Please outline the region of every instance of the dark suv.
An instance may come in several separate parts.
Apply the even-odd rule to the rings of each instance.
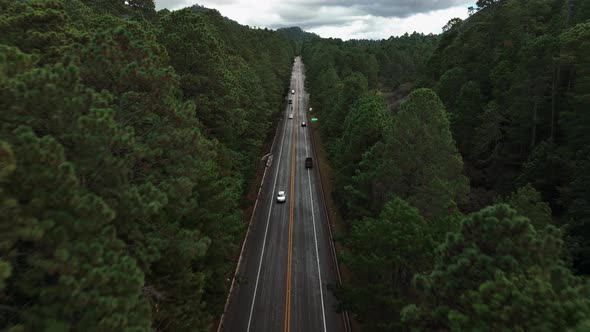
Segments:
[[[311,157],[307,157],[305,160],[305,167],[308,168],[312,168],[313,166],[313,162]]]

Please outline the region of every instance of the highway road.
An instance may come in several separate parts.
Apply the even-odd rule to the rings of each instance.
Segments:
[[[346,331],[343,316],[335,311],[336,302],[326,285],[337,283],[337,273],[331,250],[331,238],[321,199],[319,179],[315,158],[313,170],[305,168],[304,161],[307,156],[313,156],[308,118],[308,96],[304,90],[304,66],[299,56],[294,62],[291,88],[296,92],[287,96],[294,101],[286,107],[271,149],[272,163],[266,170],[259,197],[241,257],[234,284],[219,329],[221,331]],[[286,203],[276,203],[277,191],[286,191]],[[301,127],[302,120],[307,123],[309,127]],[[294,119],[288,119],[291,112]]]

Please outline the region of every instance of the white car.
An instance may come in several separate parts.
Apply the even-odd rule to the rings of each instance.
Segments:
[[[293,113],[290,113],[288,118],[291,119],[295,118],[294,117]]]
[[[293,88],[291,91],[291,94],[295,94],[295,90]]]
[[[283,191],[279,191],[277,195],[277,199],[276,197],[278,203],[284,203],[286,200],[285,192]]]

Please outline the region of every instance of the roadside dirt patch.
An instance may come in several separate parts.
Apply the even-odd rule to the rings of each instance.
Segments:
[[[393,111],[396,110],[402,102],[403,103],[407,98],[407,97],[413,89],[414,87],[412,83],[403,83],[396,89],[392,91],[381,91],[382,94],[387,103],[389,111]]]

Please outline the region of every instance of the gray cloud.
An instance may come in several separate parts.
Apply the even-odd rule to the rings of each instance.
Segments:
[[[172,10],[179,9],[192,6],[193,5],[200,4],[202,3],[195,0],[155,0],[156,8],[158,10],[165,8]],[[240,0],[209,0],[206,7],[211,8],[215,8],[215,5],[224,5],[236,3]]]
[[[296,4],[290,3],[281,3],[276,12],[280,18],[280,22],[272,25],[271,28],[275,28],[293,26],[298,26],[305,30],[325,26],[341,26],[346,25],[363,13],[353,8],[348,8],[336,6],[332,7],[322,6],[303,1]]]
[[[305,30],[309,30],[321,27],[328,26],[343,26],[348,25],[351,21],[351,17],[317,17],[319,18],[312,19],[289,21],[290,23],[284,22],[286,23],[274,24],[268,27],[273,29],[297,26]]]
[[[279,14],[281,18],[285,20],[285,25],[289,23],[295,23],[311,16],[316,16],[320,10],[327,12],[339,9],[346,9],[352,14],[361,16],[364,15],[370,15],[378,17],[395,18],[405,18],[417,14],[429,12],[466,4],[467,0],[287,0],[283,1],[279,0],[277,3],[279,7]],[[196,0],[156,0],[156,8],[177,9],[195,4]],[[241,2],[238,0],[204,0],[206,6],[215,8],[216,5],[225,5]]]
[[[347,25],[357,16],[358,12],[355,9],[335,7],[331,8],[327,7],[317,7],[313,5],[308,5],[304,3],[291,4],[287,3],[281,3],[276,12],[280,18],[279,22],[272,24],[271,28],[287,27],[292,26],[298,26],[305,30],[325,26],[336,26]]]
[[[431,12],[437,10],[445,9],[466,4],[466,0],[301,0],[289,2],[281,2],[277,12],[281,20],[277,23],[270,26],[272,28],[276,28],[292,26],[298,26],[305,30],[312,29],[324,26],[330,26],[335,27],[348,25],[353,20],[359,20],[366,21],[362,18],[368,16],[386,18],[398,18],[403,19],[418,14]]]
[[[438,32],[450,17],[463,17],[467,14],[466,6],[473,1],[465,0],[156,0],[157,8],[179,9],[190,6],[198,2],[206,7],[218,9],[222,14],[243,24],[252,26],[267,27],[273,29],[284,27],[298,26],[305,30],[317,33],[323,36],[338,36],[344,39],[357,38],[365,38],[378,39],[413,31],[426,32]],[[452,14],[434,14],[434,11],[443,10],[453,8]],[[466,8],[464,14],[460,7]]]
[[[158,10],[165,8],[171,9],[175,9],[186,6],[186,1],[184,0],[156,0],[155,3]]]
[[[320,8],[324,7],[331,8],[339,7],[354,10],[360,15],[370,15],[379,17],[396,18],[403,18],[422,13],[426,13],[437,10],[445,9],[456,6],[465,4],[467,0],[300,0],[295,3],[291,3],[290,6],[296,7],[304,11],[312,10],[316,11]]]

